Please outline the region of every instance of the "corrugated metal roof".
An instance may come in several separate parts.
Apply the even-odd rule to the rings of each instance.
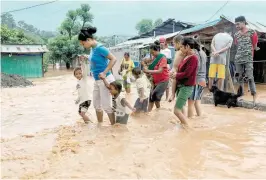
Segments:
[[[184,30],[182,30],[180,34],[186,34],[194,32],[210,27],[217,25],[222,19],[220,17],[219,19],[212,21],[202,24],[197,25],[191,28]]]
[[[42,53],[46,52],[50,52],[49,51],[46,46],[47,45],[6,45],[2,44],[1,47],[1,53],[38,53],[42,52]]]
[[[230,20],[229,18],[222,15],[219,19],[202,24],[197,25],[191,28],[187,29],[181,31],[163,35],[157,36],[156,37],[144,38],[134,40],[130,40],[117,45],[117,46],[111,48],[123,47],[124,46],[137,44],[141,45],[142,44],[148,44],[154,42],[155,40],[159,40],[159,38],[163,37],[167,39],[177,35],[178,34],[187,34],[199,31],[209,27],[215,26],[221,22],[222,20],[226,20],[234,24],[234,21]],[[266,32],[266,26],[260,23],[256,23],[248,21],[248,27],[255,30],[259,32]]]

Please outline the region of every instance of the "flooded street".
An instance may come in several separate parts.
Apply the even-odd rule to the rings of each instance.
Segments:
[[[266,130],[266,112],[236,108],[214,107],[214,105],[202,105],[204,113],[203,117],[195,117],[188,122],[193,129],[187,132],[178,126],[177,118],[172,113],[174,103],[162,102],[162,108],[154,111],[148,116],[135,117],[131,115],[127,128],[120,126],[111,128],[106,115],[104,125],[99,129],[84,124],[77,113],[78,107],[74,102],[77,96],[75,90],[76,81],[70,71],[56,76],[48,76],[42,79],[33,80],[36,86],[24,88],[14,88],[2,89],[1,96],[1,164],[1,178],[36,178],[49,179],[58,178],[62,179],[73,178],[118,179],[122,178],[129,179],[161,179],[192,178],[217,178],[266,179]],[[258,101],[265,102],[265,85],[258,87],[259,97]],[[88,113],[89,117],[96,123],[96,119],[93,107],[91,106]],[[135,87],[129,99],[133,104],[136,96]],[[90,85],[94,81],[90,79]],[[244,98],[250,99],[249,95]]]

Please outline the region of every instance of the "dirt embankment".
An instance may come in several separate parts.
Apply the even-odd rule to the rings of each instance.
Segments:
[[[21,76],[14,74],[9,74],[1,73],[1,87],[5,88],[14,87],[20,87],[33,86],[34,84],[30,81]]]

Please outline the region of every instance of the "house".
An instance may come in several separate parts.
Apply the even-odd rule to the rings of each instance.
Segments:
[[[110,48],[112,52],[127,51],[131,51],[137,47],[142,47],[143,45],[151,43],[157,40],[161,37],[164,37],[169,45],[172,45],[172,41],[174,37],[178,34],[188,37],[197,37],[198,41],[204,46],[208,56],[210,56],[210,46],[213,36],[218,33],[220,28],[226,27],[229,31],[232,36],[236,31],[235,25],[234,21],[222,15],[221,17],[215,20],[196,25],[189,28],[182,29],[179,31],[166,34],[157,35],[155,36],[150,36],[151,34],[150,32],[149,36],[151,37],[147,37],[138,39],[136,37],[129,40],[125,42],[121,43],[114,47]],[[256,82],[266,82],[266,56],[265,52],[266,48],[266,39],[265,35],[266,31],[266,26],[260,23],[256,22],[252,22],[248,21],[249,28],[253,29],[257,32],[259,37],[259,41],[258,46],[260,49],[259,51],[255,51],[254,58],[254,78]],[[236,45],[231,47],[228,59],[230,62],[234,62],[234,59],[236,51]],[[137,58],[134,60],[138,61],[141,59]],[[169,26],[168,29],[169,31]]]
[[[196,24],[186,22],[176,21],[174,20],[176,19],[169,19],[165,21],[160,25],[156,27],[150,31],[146,33],[142,34],[138,36],[133,37],[127,40],[134,40],[143,38],[147,38],[150,37],[163,35],[176,32],[193,27]]]
[[[1,47],[1,72],[9,74],[15,74],[20,75],[26,78],[39,78],[44,76],[43,61],[43,54],[48,51],[47,47],[44,45],[14,45],[16,44],[10,45],[2,44]]]

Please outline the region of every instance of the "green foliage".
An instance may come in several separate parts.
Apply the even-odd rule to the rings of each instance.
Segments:
[[[6,14],[1,15],[1,26],[6,26],[10,29],[20,32],[22,31],[27,39],[31,39],[35,43],[40,44],[44,44],[48,42],[48,39],[55,36],[55,33],[50,31],[41,31],[32,25],[28,24],[24,21],[19,21],[16,26],[16,24],[14,19],[12,15],[8,13],[4,13]],[[17,38],[11,38],[9,39],[14,39],[8,43],[23,44],[22,42],[16,41],[15,40]],[[26,41],[23,43],[27,43],[29,41]],[[31,42],[30,44],[32,44]]]
[[[54,38],[50,39],[48,43],[48,47],[50,51],[51,52],[50,57],[54,63],[58,61],[63,60],[64,62],[72,64],[73,59],[79,54],[80,54],[84,53],[84,49],[79,43],[77,36],[81,28],[87,23],[91,23],[93,19],[93,18],[92,14],[88,11],[90,11],[90,6],[86,4],[82,4],[80,9],[75,10],[71,10],[66,14],[66,18],[65,19],[61,24],[61,25],[59,29],[60,35]]]
[[[38,40],[35,39],[25,34],[22,30],[10,29],[5,25],[3,26],[1,26],[1,43],[4,44],[35,44],[39,43]]]
[[[139,35],[146,33],[150,31],[154,28],[162,24],[163,22],[164,21],[160,18],[158,19],[153,23],[153,20],[149,19],[143,19],[136,24],[136,30],[137,30]]]
[[[154,28],[162,24],[163,22],[164,21],[160,18],[158,19],[154,22]]]
[[[48,68],[49,64],[53,63],[52,62],[51,58],[50,60],[51,55],[50,52],[46,52],[48,53],[44,53],[43,56],[43,65],[44,73],[48,71]]]
[[[142,19],[141,21],[137,23],[136,28],[138,31],[139,36],[141,34],[143,34],[152,30],[153,26],[153,21],[150,19]]]
[[[5,25],[9,28],[15,28],[16,27],[16,23],[13,17],[10,13],[6,13],[2,15],[1,16],[1,25]]]
[[[67,62],[71,63],[74,58],[79,54],[83,53],[84,52],[84,48],[80,46],[80,45],[76,35],[70,40],[68,36],[61,35],[59,36],[58,36],[49,40],[48,47],[50,51],[50,56],[51,62],[55,63],[61,60],[62,60],[67,63]]]
[[[93,16],[89,11],[90,11],[90,6],[87,4],[83,4],[82,3],[81,8],[77,9],[77,13],[80,18],[82,22],[82,27],[86,26],[84,25],[89,25],[85,23],[89,23],[92,22],[94,17]]]

